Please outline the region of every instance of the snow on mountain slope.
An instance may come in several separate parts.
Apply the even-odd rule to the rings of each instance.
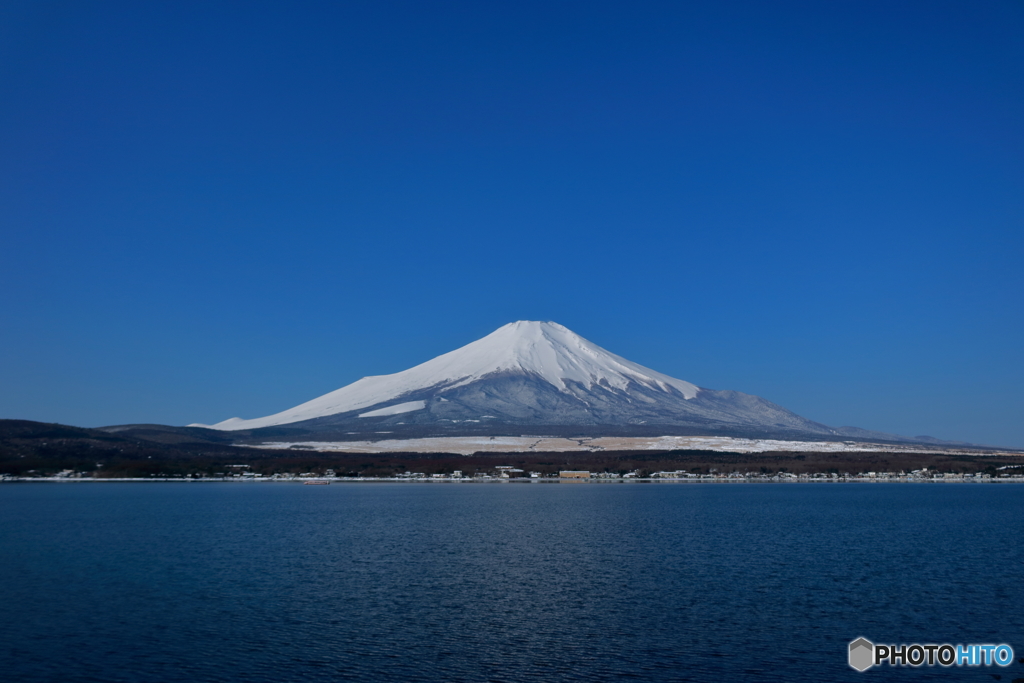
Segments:
[[[360,418],[396,415],[421,410],[426,407],[426,401],[422,400],[418,400],[399,404],[359,414]]]
[[[540,379],[571,397],[574,383],[590,389],[598,387],[611,391],[625,391],[632,385],[639,385],[648,391],[683,400],[694,399],[700,390],[697,386],[641,366],[609,352],[577,335],[563,326],[552,322],[518,321],[504,326],[483,338],[407,370],[389,375],[366,377],[335,391],[274,415],[248,420],[233,418],[211,426],[215,429],[231,431],[287,424],[358,410],[429,390],[434,394],[441,394],[489,377],[504,375],[521,375]],[[375,410],[380,415],[389,414]]]

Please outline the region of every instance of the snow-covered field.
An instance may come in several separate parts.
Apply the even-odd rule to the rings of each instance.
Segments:
[[[314,441],[265,443],[249,447],[280,449],[292,448],[322,452],[386,453],[390,452],[449,453],[468,455],[479,452],[520,452],[539,451],[568,452],[636,450],[706,450],[745,453],[755,453],[783,451],[826,452],[883,452],[948,453],[949,449],[856,442],[828,441],[809,442],[805,441],[759,440],[724,437],[608,437],[575,439],[534,436],[515,437],[455,437],[370,441],[322,442]]]

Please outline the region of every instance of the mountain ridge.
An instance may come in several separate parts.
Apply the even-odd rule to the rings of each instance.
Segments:
[[[337,390],[276,414],[248,420],[233,418],[211,425],[193,425],[230,431],[286,424],[358,410],[425,393],[433,395],[454,390],[477,381],[494,379],[511,374],[533,376],[566,392],[570,383],[591,388],[597,384],[608,390],[624,390],[631,384],[645,385],[666,392],[674,391],[686,398],[694,398],[700,387],[639,365],[605,350],[554,322],[518,321],[506,325],[479,340],[398,373],[364,377]]]
[[[514,428],[640,429],[723,435],[741,434],[769,438],[882,439],[895,442],[915,442],[912,438],[849,427],[834,428],[805,418],[763,398],[737,391],[707,389],[656,371],[618,356],[554,322],[520,321],[504,325],[487,336],[401,372],[388,375],[369,376],[287,410],[255,419],[232,418],[213,425],[192,424],[188,427],[247,433],[273,427],[311,432],[362,433],[369,431],[408,432],[437,431],[453,435],[461,430],[476,433],[505,433]],[[921,441],[938,442],[927,436]]]

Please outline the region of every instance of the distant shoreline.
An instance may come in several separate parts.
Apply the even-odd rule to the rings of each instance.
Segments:
[[[565,479],[556,477],[511,479],[471,477],[461,478],[342,477],[330,479],[319,478],[277,477],[250,478],[216,477],[186,478],[176,477],[131,478],[107,477],[8,477],[0,480],[0,484],[17,484],[38,483],[61,484],[139,483],[155,484],[162,483],[192,484],[197,483],[228,483],[242,485],[273,484],[303,484],[315,482],[329,484],[397,483],[406,484],[508,484],[521,485],[538,484],[599,485],[622,484],[752,484],[856,484],[867,483],[890,484],[1024,484],[1024,474],[1004,477],[945,476],[925,477],[897,476],[866,476],[855,475],[835,478],[806,476],[781,477],[777,476],[703,476],[687,478],[619,478]]]
[[[143,429],[119,433],[21,421],[0,420],[0,480],[17,481],[59,480],[146,481],[265,479],[292,480],[314,477],[336,477],[338,481],[394,481],[418,478],[449,480],[460,475],[478,480],[508,476],[548,480],[566,471],[589,472],[595,479],[665,480],[671,478],[706,481],[729,477],[753,481],[781,481],[793,478],[877,480],[884,472],[891,480],[920,474],[978,478],[1024,473],[1024,451],[996,451],[838,442],[827,446],[820,443],[708,437],[577,437],[573,439],[553,436],[469,437],[374,442],[376,451],[338,450],[339,442],[289,442],[255,446],[213,441],[185,430]],[[352,447],[355,442],[340,442],[340,446]]]

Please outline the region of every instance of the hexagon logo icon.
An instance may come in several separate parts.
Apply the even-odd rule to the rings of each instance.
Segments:
[[[849,650],[848,661],[850,666],[859,672],[863,672],[873,665],[874,655],[874,644],[862,637],[849,643]]]

